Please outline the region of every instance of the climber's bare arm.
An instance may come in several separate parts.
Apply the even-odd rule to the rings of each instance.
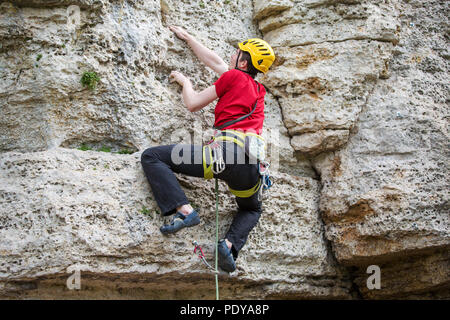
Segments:
[[[196,55],[202,62],[213,70],[220,75],[229,70],[228,69],[228,65],[214,52],[203,45],[194,37],[187,32],[183,28],[176,26],[170,26],[169,29],[175,33],[177,37],[185,41],[191,48]]]
[[[181,73],[176,71],[172,71],[169,77],[172,83],[175,81],[183,87],[182,94],[183,100],[186,106],[190,112],[195,112],[200,110],[218,98],[214,85],[207,88],[200,92],[197,92],[193,90],[191,81]]]

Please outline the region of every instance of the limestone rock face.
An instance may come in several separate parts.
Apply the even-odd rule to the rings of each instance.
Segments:
[[[214,298],[214,282],[211,274],[192,253],[194,238],[202,245],[208,260],[212,264],[215,227],[213,185],[202,180],[180,176],[180,181],[193,205],[201,209],[202,225],[165,239],[158,230],[164,222],[160,216],[139,161],[140,152],[152,145],[185,142],[203,143],[210,136],[203,132],[213,124],[213,105],[193,115],[184,108],[178,85],[169,83],[168,76],[171,70],[179,70],[191,78],[197,91],[211,85],[218,77],[199,62],[183,42],[174,36],[167,26],[179,24],[227,60],[237,43],[258,33],[252,22],[252,7],[250,2],[211,3],[164,1],[95,1],[65,2],[14,1],[1,3],[2,64],[1,105],[1,188],[1,292],[4,297],[61,297]],[[221,274],[221,295],[228,298],[313,297],[349,298],[351,283],[348,272],[336,264],[323,237],[323,226],[318,209],[320,185],[308,160],[295,157],[277,100],[268,92],[266,99],[265,135],[268,139],[268,150],[277,182],[271,197],[266,204],[264,217],[240,254],[238,271],[230,277]],[[221,205],[220,231],[225,234],[237,206],[223,185]],[[74,269],[81,270],[82,285],[89,290],[71,291],[66,289],[66,279]],[[98,72],[100,80],[94,91],[83,87],[79,81],[86,70]],[[303,175],[299,177],[278,173],[284,171]],[[136,295],[133,286],[143,292]],[[124,150],[133,154],[116,154]],[[110,150],[113,154],[94,150]],[[81,152],[80,147],[93,150]]]
[[[334,1],[300,1],[255,2],[255,16],[266,40],[276,47],[277,58],[273,70],[264,77],[272,92],[280,103],[284,123],[292,137],[291,144],[296,151],[311,158],[322,183],[320,209],[326,226],[325,235],[331,242],[333,252],[339,263],[354,267],[355,280],[362,296],[368,298],[413,296],[413,292],[440,292],[435,296],[448,296],[449,279],[448,268],[449,262],[448,251],[450,240],[448,141],[448,46],[438,21],[445,21],[449,6],[436,1],[424,3],[417,1],[355,1],[347,4]],[[364,278],[365,267],[372,264],[381,265],[382,275],[391,272],[396,276],[388,275],[381,290],[368,290]]]
[[[348,132],[354,125],[378,78],[388,78],[388,63],[391,58],[393,46],[398,42],[399,23],[397,19],[398,11],[395,0],[381,5],[370,1],[357,1],[350,4],[335,3],[334,1],[288,1],[278,5],[255,5],[255,17],[259,19],[259,28],[265,33],[265,39],[276,47],[277,58],[273,69],[265,78],[271,90],[278,99],[282,108],[284,122],[291,136],[300,136],[292,140],[294,149],[311,155],[327,151],[332,151],[347,142]],[[283,13],[276,13],[283,7]]]
[[[450,240],[448,118],[448,49],[445,38],[434,30],[434,21],[448,12],[448,6],[436,2],[428,3],[426,8],[419,2],[399,3],[402,14],[400,40],[392,52],[393,56],[389,64],[390,78],[378,80],[350,133],[347,144],[338,151],[317,156],[313,161],[320,174],[323,185],[320,206],[326,226],[326,237],[331,240],[336,259],[341,263],[360,267],[379,263],[387,278],[383,290],[371,291],[360,280],[360,287],[366,297],[388,297],[415,292],[438,291],[448,287],[450,279],[448,271],[449,261],[448,251]]]
[[[47,296],[53,285],[57,291],[66,284],[64,280],[74,270],[79,270],[86,289],[99,291],[97,297],[112,293],[115,297],[127,297],[109,288],[102,290],[94,280],[99,277],[104,282],[112,281],[119,287],[127,287],[132,280],[142,282],[143,298],[214,298],[214,277],[193,253],[192,241],[196,240],[202,247],[210,264],[214,264],[215,215],[214,208],[214,183],[197,178],[179,176],[180,181],[194,207],[198,208],[202,221],[200,225],[180,231],[175,235],[163,236],[158,229],[165,221],[158,213],[159,209],[149,192],[149,186],[142,172],[139,152],[132,155],[117,155],[100,152],[56,148],[46,151],[31,153],[3,153],[0,163],[2,184],[1,188],[2,218],[0,228],[2,261],[0,267],[0,279],[3,284],[3,296],[15,297],[18,290],[21,297]],[[314,179],[277,174],[271,197],[265,202],[263,215],[238,258],[238,269],[230,275],[220,274],[222,298],[326,297],[331,298],[348,298],[350,287],[349,275],[345,269],[336,265],[323,236],[323,227],[318,209],[320,184]],[[225,234],[236,207],[225,186],[221,184],[220,215],[220,238]],[[63,297],[83,296],[83,289],[77,294],[65,289]],[[34,290],[20,292],[25,282],[35,286]],[[197,289],[180,294],[188,284]]]
[[[191,77],[198,91],[210,85],[218,78],[212,71],[200,63],[191,50],[168,29],[168,25],[182,25],[202,42],[215,50],[226,62],[240,39],[251,37],[257,31],[251,22],[252,8],[246,1],[241,1],[242,11],[237,11],[237,4],[216,2],[203,7],[198,3],[187,3],[181,6],[169,1],[84,1],[78,2],[54,1],[42,7],[39,1],[2,2],[2,81],[1,85],[2,111],[0,148],[4,150],[37,151],[55,147],[77,148],[83,144],[98,148],[105,146],[114,151],[125,149],[136,151],[150,145],[175,143],[178,138],[193,135],[196,143],[206,140],[212,132],[202,133],[213,125],[213,104],[197,113],[189,113],[183,105],[178,84],[170,83],[168,77],[171,70],[178,70]],[[277,130],[266,134],[278,137],[278,143],[269,145],[269,151],[280,155],[281,162],[295,163],[286,130],[281,124],[281,113],[277,102],[269,96],[267,106],[268,129]],[[82,73],[96,71],[100,78],[96,91],[92,92],[80,84]],[[236,32],[231,33],[223,29],[223,23]],[[218,18],[222,24],[215,23]]]
[[[190,78],[196,91],[209,87],[218,75],[200,63],[188,46],[168,29],[171,24],[183,27],[228,62],[239,41],[256,36],[266,39],[273,47],[277,58],[269,73],[256,78],[266,86],[264,134],[275,183],[263,203],[263,215],[239,255],[236,272],[219,276],[221,297],[232,299],[321,298],[340,299],[450,298],[450,250],[448,114],[448,47],[446,39],[449,4],[440,1],[396,0],[381,1],[289,0],[254,1],[96,0],[13,0],[0,3],[0,298],[56,298],[215,299],[214,276],[193,253],[193,239],[201,245],[209,262],[213,264],[215,229],[214,181],[176,175],[193,206],[200,210],[201,224],[170,236],[162,236],[158,229],[168,218],[161,217],[140,163],[140,155],[147,147],[181,142],[201,144],[209,139],[214,119],[214,103],[195,113],[188,112],[182,101],[180,85],[168,81],[171,70],[178,70]],[[220,183],[220,236],[224,236],[237,207],[225,184]],[[381,289],[368,289],[368,265],[381,267]],[[80,83],[84,72],[96,72],[100,80],[92,91]],[[75,270],[80,270],[81,290],[69,290],[66,282]]]
[[[330,151],[339,147],[345,144],[348,138],[349,132],[348,130],[321,130],[311,133],[306,133],[301,135],[297,135],[292,138],[291,143],[295,150],[297,150],[305,154],[311,155],[315,155],[321,153],[325,151]]]

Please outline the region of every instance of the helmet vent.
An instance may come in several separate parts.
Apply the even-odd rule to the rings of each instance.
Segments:
[[[263,53],[260,55],[269,55],[270,56],[272,54],[268,53]]]
[[[258,65],[259,65],[263,62],[262,58],[261,60],[258,60]]]

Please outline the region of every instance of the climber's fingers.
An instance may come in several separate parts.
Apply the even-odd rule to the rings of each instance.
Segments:
[[[187,31],[186,31],[182,28],[178,26],[169,26],[169,29],[176,34],[177,37],[183,40],[187,40],[187,38],[189,35]]]
[[[188,79],[181,73],[177,71],[172,71],[170,75],[169,76],[169,81],[172,82],[176,82],[181,85],[183,86],[185,81]]]

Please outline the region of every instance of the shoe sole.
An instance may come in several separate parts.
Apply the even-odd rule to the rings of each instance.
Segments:
[[[188,225],[185,224],[183,225],[179,228],[175,230],[169,231],[171,230],[163,231],[160,229],[160,232],[164,234],[173,234],[187,227],[191,227],[199,224],[201,222],[199,221],[196,222]],[[182,220],[180,219],[180,221],[184,221]],[[176,218],[175,222],[177,220]]]

